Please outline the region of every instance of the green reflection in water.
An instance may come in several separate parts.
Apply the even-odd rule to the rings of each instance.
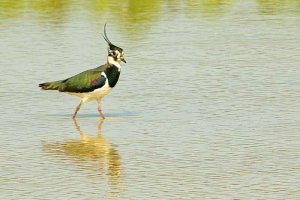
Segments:
[[[144,0],[146,1],[134,0],[123,1],[113,0],[93,0],[91,1],[87,1],[87,6],[91,14],[92,19],[97,20],[107,18],[108,23],[116,24],[119,29],[123,31],[126,30],[124,33],[133,37],[139,34],[146,32],[152,26],[154,22],[158,21],[160,16],[160,9],[163,1],[155,0]],[[103,26],[102,24],[99,26]]]
[[[82,131],[81,130],[75,118],[74,123],[75,128],[80,135],[80,139],[73,139],[62,142],[53,143],[47,144],[43,144],[43,150],[58,158],[66,159],[71,160],[81,169],[93,175],[98,174],[102,175],[105,174],[108,178],[110,185],[115,189],[120,189],[120,180],[122,172],[121,167],[121,159],[119,154],[117,150],[108,140],[103,137],[101,133],[102,127],[104,121],[100,120],[98,127],[98,131],[97,136],[92,136]]]
[[[87,16],[90,21],[96,22],[97,28],[102,29],[105,20],[109,24],[113,24],[126,35],[134,39],[143,36],[157,22],[167,16],[169,20],[176,20],[178,13],[185,13],[185,15],[193,17],[200,15],[206,18],[218,18],[229,11],[235,5],[243,3],[245,4],[256,3],[259,14],[264,14],[275,15],[282,12],[300,14],[300,0],[250,0],[246,1],[228,0],[170,0],[166,1],[156,0],[127,0],[123,1],[115,0],[91,0],[87,1],[57,0],[19,0],[15,1],[9,0],[0,0],[0,18],[7,19],[21,17],[26,15],[31,17],[33,16],[38,18],[38,21],[56,23],[62,23],[66,20],[67,16],[72,20],[79,20],[83,19]],[[255,7],[251,7],[253,10]]]
[[[190,11],[195,14],[200,14],[204,16],[211,17],[218,17],[227,12],[231,7],[235,1],[236,0],[200,0],[202,1],[196,0],[188,0],[187,3],[187,7],[188,11]]]
[[[287,12],[291,13],[292,12],[297,12],[299,15],[300,5],[300,1],[298,0],[256,0],[258,7],[259,13],[262,14],[273,15],[278,14],[282,12]]]
[[[31,11],[36,12],[42,20],[47,20],[51,22],[60,23],[64,22],[64,19],[66,14],[66,10],[68,6],[71,2],[68,0],[31,0],[28,4]]]
[[[146,0],[142,1],[138,0],[127,0],[123,1],[115,0],[98,0],[82,1],[60,0],[19,0],[15,1],[9,0],[1,0],[0,2],[1,16],[14,17],[19,16],[25,9],[45,13],[56,18],[65,12],[67,8],[71,8],[75,5],[78,5],[89,12],[93,12],[98,16],[105,16],[107,19],[112,18],[118,19],[120,24],[125,23],[129,24],[130,23],[149,22],[159,19],[157,18],[169,9],[163,10],[163,6],[172,7],[176,7],[188,11],[196,11],[206,13],[212,13],[217,14],[224,11],[224,9],[232,6],[238,1],[234,0],[189,0],[185,1],[179,0],[168,1],[152,0]],[[244,3],[256,2],[260,9],[270,10],[270,13],[277,13],[273,11],[284,9],[285,5],[289,8],[300,8],[300,0],[249,0]],[[72,12],[72,8],[67,11]]]
[[[17,17],[21,15],[24,8],[24,4],[23,1],[19,1],[3,0],[4,1],[0,1],[0,19],[6,19],[13,18]]]

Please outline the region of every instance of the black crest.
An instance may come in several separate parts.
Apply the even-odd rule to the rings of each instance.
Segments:
[[[110,42],[107,36],[106,31],[106,24],[105,22],[104,29],[104,33],[103,37],[108,44],[109,45],[109,49],[112,50],[119,50],[117,51],[121,52],[124,50],[121,48],[116,46]]]

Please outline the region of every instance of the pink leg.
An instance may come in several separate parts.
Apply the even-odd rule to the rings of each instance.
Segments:
[[[98,101],[98,111],[100,115],[101,118],[104,119],[105,119],[104,115],[103,115],[101,107],[101,99],[96,100]]]
[[[79,111],[82,104],[82,102],[81,100],[78,106],[77,105],[75,112],[73,116],[73,120],[75,118],[78,112]]]

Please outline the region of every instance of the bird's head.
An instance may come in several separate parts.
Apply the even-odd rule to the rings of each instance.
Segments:
[[[112,44],[109,40],[106,33],[106,23],[104,26],[104,33],[103,37],[108,44],[108,63],[111,64],[115,63],[116,62],[120,64],[122,62],[126,63],[125,59],[124,58],[124,53],[123,49]]]

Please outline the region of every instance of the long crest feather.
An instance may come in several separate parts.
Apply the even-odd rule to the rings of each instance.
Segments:
[[[104,29],[104,33],[103,37],[105,40],[109,45],[113,45],[109,40],[107,36],[106,29],[107,22],[106,24],[105,22]]]
[[[109,45],[109,49],[111,50],[116,49],[120,51],[120,52],[124,50],[123,49],[119,47],[118,47],[111,43],[107,36],[106,29],[107,22],[106,24],[105,22],[104,29],[104,34],[102,34],[103,37],[108,44]]]

